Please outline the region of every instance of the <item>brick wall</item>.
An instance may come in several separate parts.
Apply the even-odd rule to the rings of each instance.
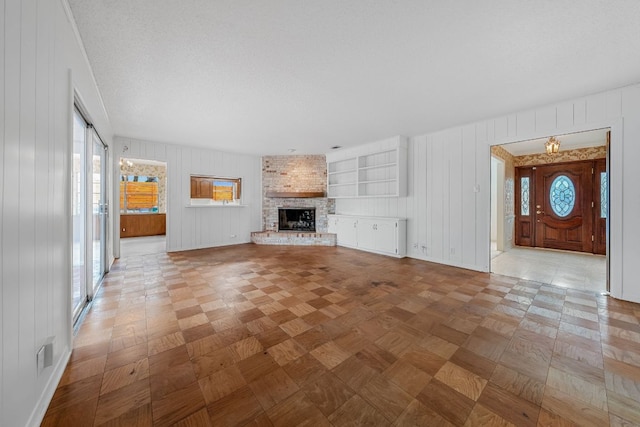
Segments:
[[[263,210],[262,218],[264,231],[277,231],[278,217],[278,207],[316,207],[316,232],[327,232],[328,220],[327,215],[335,212],[335,200],[326,198],[274,198],[266,197],[267,191],[284,192],[326,192],[326,160],[324,155],[291,155],[287,156],[263,156],[262,162]]]

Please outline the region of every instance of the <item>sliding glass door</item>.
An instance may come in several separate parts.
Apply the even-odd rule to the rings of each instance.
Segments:
[[[106,148],[93,128],[78,110],[74,108],[72,181],[73,263],[72,306],[73,318],[75,322],[86,304],[93,296],[107,269],[107,188],[107,172]]]
[[[86,235],[86,204],[87,162],[86,145],[88,125],[80,113],[74,109],[73,132],[72,198],[72,235],[73,253],[72,258],[73,262],[72,309],[74,323],[79,315],[87,300]]]
[[[92,233],[92,288],[89,296],[93,298],[93,293],[100,282],[106,271],[107,264],[106,253],[107,202],[106,193],[106,148],[93,128],[90,133],[93,142],[92,165]]]

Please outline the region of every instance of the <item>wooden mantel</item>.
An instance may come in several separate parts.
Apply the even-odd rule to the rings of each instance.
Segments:
[[[326,197],[325,192],[288,192],[266,191],[266,197],[273,198],[321,198]]]

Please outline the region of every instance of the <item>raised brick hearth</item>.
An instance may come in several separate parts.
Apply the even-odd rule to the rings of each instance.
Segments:
[[[310,246],[336,246],[336,234],[331,233],[291,232],[277,232],[266,231],[262,232],[251,232],[251,241],[256,244],[273,245],[287,245]]]
[[[335,200],[324,197],[307,197],[311,195],[326,195],[326,159],[324,155],[290,155],[288,156],[264,156],[262,162],[263,204],[262,222],[263,226],[262,232],[252,232],[252,242],[259,244],[290,245],[335,245],[335,235],[328,235],[328,214],[335,212]],[[278,208],[315,208],[315,233],[307,232],[278,232],[279,215]],[[271,197],[275,194],[287,197]]]

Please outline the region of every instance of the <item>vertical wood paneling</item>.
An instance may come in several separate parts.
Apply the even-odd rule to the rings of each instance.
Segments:
[[[517,133],[517,114],[513,114],[508,116],[508,135],[509,137],[513,137],[518,134]]]
[[[582,98],[577,100],[573,103],[574,107],[573,109],[574,113],[574,126],[579,126],[585,124],[587,119],[587,108],[586,99]]]
[[[16,325],[20,317],[20,279],[18,266],[20,262],[18,247],[20,242],[19,195],[19,187],[15,182],[20,173],[20,154],[19,150],[20,134],[20,88],[21,78],[20,73],[21,51],[21,6],[19,1],[9,1],[5,7],[5,79],[4,86],[5,96],[4,100],[5,116],[4,130],[3,197],[2,201],[3,217],[2,231],[3,259],[2,281],[3,289],[2,325],[3,329],[3,366],[2,413],[12,413],[15,408],[20,408],[21,389],[16,393],[9,393],[5,387],[9,384],[15,385],[20,389],[19,365],[20,367],[19,330]]]
[[[599,123],[604,121],[606,116],[606,112],[605,93],[593,95],[586,98],[586,123]]]
[[[31,319],[27,322],[19,322],[18,327],[19,338],[18,349],[20,355],[18,373],[21,380],[34,384],[37,373],[34,368],[35,364],[35,279],[34,275],[36,246],[35,241],[35,186],[36,178],[41,172],[35,169],[36,90],[36,0],[22,1],[20,47],[21,52],[20,63],[20,101],[19,172],[18,176],[19,196],[19,231],[20,239],[17,248],[19,255],[19,274],[20,292],[19,309],[21,318]],[[33,389],[25,387],[21,387],[13,392],[18,400],[17,408],[20,412],[28,413]]]
[[[166,224],[167,228],[166,235],[166,247],[167,251],[171,251],[174,248],[179,247],[177,239],[179,234],[173,227],[175,220],[168,220]],[[166,155],[165,159],[173,159],[173,162],[167,162],[167,177],[177,173],[177,151],[175,146],[170,146],[166,148]],[[179,192],[175,180],[171,180],[167,179],[167,203],[175,200],[178,193]],[[157,144],[161,146],[165,144]]]
[[[500,140],[506,138],[509,134],[509,117],[505,117],[494,120],[494,135],[495,139]]]
[[[443,190],[448,193],[449,201],[449,211],[446,217],[449,218],[449,256],[451,261],[456,264],[460,264],[462,259],[462,213],[466,205],[464,196],[468,194],[463,187],[463,173],[462,129],[458,128],[451,133],[449,143],[449,186]]]
[[[612,210],[618,207],[625,209],[620,216],[614,216],[615,212],[612,212],[612,218],[618,218],[622,220],[620,225],[615,225],[611,232],[618,232],[621,239],[624,231],[624,236],[621,247],[620,260],[612,264],[612,271],[622,272],[621,276],[622,284],[622,298],[640,302],[640,283],[638,279],[640,275],[640,266],[638,262],[640,258],[640,225],[637,220],[640,209],[640,195],[638,191],[638,164],[640,157],[640,84],[624,89],[622,100],[622,109],[625,118],[624,122],[623,147],[618,147],[617,138],[612,141],[611,152],[612,170],[616,167],[615,160],[622,161],[622,171],[613,170],[611,176],[612,181],[610,185],[611,193]],[[620,180],[619,184],[614,183],[615,178]],[[612,152],[617,149],[617,153]]]
[[[481,142],[487,142],[488,140],[487,122],[481,122],[475,124],[476,130],[476,141],[480,143]],[[516,127],[519,126],[518,119],[516,116]]]
[[[553,132],[557,125],[557,112],[555,106],[536,109],[535,114],[536,132]]]
[[[490,244],[490,201],[491,185],[490,170],[491,158],[489,145],[491,141],[482,142],[476,139],[475,161],[476,163],[476,175],[475,179],[477,192],[474,199],[476,215],[475,216],[475,266],[482,271],[489,271]]]
[[[571,102],[565,102],[557,105],[557,129],[564,129],[572,127],[574,124],[574,104]]]
[[[622,89],[618,89],[605,93],[605,115],[607,119],[614,119],[622,116]]]
[[[461,260],[462,264],[468,266],[475,265],[476,259],[475,223],[476,219],[476,208],[474,187],[476,183],[476,160],[475,127],[472,125],[468,125],[462,128],[462,188],[463,194],[462,215],[462,235]]]
[[[0,170],[0,310],[2,310],[2,314],[0,314],[0,413],[4,413],[4,392],[3,390],[5,365],[3,360],[5,355],[4,344],[5,340],[4,335],[4,324],[5,320],[4,309],[5,305],[4,290],[4,243],[4,208],[4,194],[5,142],[6,133],[5,122],[5,36],[5,31],[0,31],[0,83],[0,123],[0,166],[3,170]],[[0,0],[0,22],[4,30],[5,27],[5,0]],[[1,422],[3,417],[0,417]]]
[[[433,180],[431,178],[431,167],[433,160],[433,147],[428,141],[428,137],[420,138],[415,167],[418,179],[416,182],[416,217],[418,224],[418,231],[417,240],[419,252],[423,258],[428,255],[431,235],[432,217],[430,198],[432,191]]]
[[[535,130],[535,111],[526,111],[517,114],[517,134],[522,136],[534,134]],[[480,139],[478,142],[482,142]]]
[[[448,178],[448,157],[445,156],[444,144],[439,134],[434,137],[433,146],[433,151],[431,159],[431,172],[428,176],[429,181],[433,183],[431,187],[431,194],[429,198],[432,202],[427,204],[431,207],[431,216],[430,221],[432,235],[428,236],[429,257],[443,258],[444,240],[444,198],[443,189],[445,178]]]

